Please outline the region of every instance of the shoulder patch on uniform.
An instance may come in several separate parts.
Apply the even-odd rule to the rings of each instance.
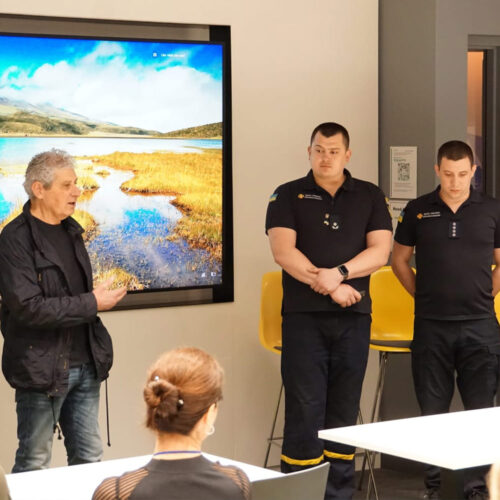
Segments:
[[[399,218],[398,216],[398,221],[400,224],[403,220],[405,212],[403,209],[400,213]]]
[[[385,195],[384,199],[385,198],[386,207],[391,218],[393,217],[392,211],[391,208],[389,199]]]
[[[272,202],[276,200],[278,196],[278,193],[274,193],[270,196],[269,201],[270,202]]]

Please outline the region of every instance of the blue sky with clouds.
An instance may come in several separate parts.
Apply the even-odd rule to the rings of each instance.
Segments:
[[[163,132],[222,120],[222,48],[219,44],[150,42],[136,41],[104,41],[81,39],[0,36],[0,97],[22,100],[35,104],[48,104],[101,121],[156,130]]]

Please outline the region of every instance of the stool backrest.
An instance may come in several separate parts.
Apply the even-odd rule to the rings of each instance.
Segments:
[[[282,476],[256,481],[252,483],[252,500],[322,500],[324,499],[330,463],[327,462],[318,466],[312,468],[297,472],[286,474]]]
[[[262,278],[260,311],[259,332],[259,338],[261,343],[264,347],[277,353],[281,352],[281,329],[282,319],[281,310],[283,293],[282,286],[282,275],[281,271],[272,271],[264,274]]]
[[[384,266],[372,274],[370,280],[370,293],[372,300],[372,316],[371,339],[383,342],[398,342],[408,343],[413,337],[414,307],[414,300],[401,284],[393,272],[390,266]]]

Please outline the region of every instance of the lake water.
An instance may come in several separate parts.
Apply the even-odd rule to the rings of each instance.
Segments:
[[[167,240],[182,214],[171,202],[174,197],[161,195],[147,196],[126,194],[120,190],[120,185],[134,175],[130,172],[119,171],[109,168],[110,176],[97,178],[100,186],[90,200],[79,202],[78,207],[92,214],[98,224],[99,234],[86,245],[92,261],[99,264],[101,268],[119,267],[136,276],[142,284],[149,288],[165,288],[219,283],[220,278],[220,263],[215,262],[205,250],[191,248],[184,240]]]
[[[72,137],[0,137],[0,165],[27,164],[35,154],[55,148],[64,150],[74,156],[99,155],[110,154],[114,152],[131,152],[135,153],[163,151],[183,153],[184,152],[199,152],[206,148],[222,149],[222,140],[213,139],[157,139],[135,138],[104,138]]]
[[[174,197],[161,195],[142,195],[123,193],[119,185],[134,176],[132,172],[103,167],[110,173],[107,177],[94,176],[100,186],[89,199],[79,201],[77,207],[91,214],[98,224],[98,235],[86,244],[95,270],[119,267],[137,277],[146,288],[176,288],[217,284],[221,282],[221,263],[212,258],[207,251],[190,247],[185,240],[177,239],[171,241],[167,238],[183,214],[171,202]],[[18,173],[9,173],[9,165],[26,164],[33,155],[53,147],[63,149],[76,156],[109,154],[116,151],[135,152],[174,151],[178,153],[189,152],[200,152],[205,148],[221,148],[223,142],[215,140],[92,139],[58,138],[0,138],[0,193],[0,223],[16,207],[24,203],[27,197],[22,186],[24,176]]]

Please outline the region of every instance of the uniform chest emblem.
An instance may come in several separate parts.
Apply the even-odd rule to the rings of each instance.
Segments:
[[[439,211],[433,211],[431,212],[418,213],[417,215],[417,219],[420,219],[437,218],[441,217],[441,212]]]
[[[332,215],[328,213],[325,213],[323,222],[325,226],[329,226],[332,230],[336,231],[340,229],[341,225],[341,219],[340,215]]]
[[[301,193],[297,195],[299,199],[308,199],[313,200],[322,201],[323,199],[321,195],[311,194],[303,194]]]

